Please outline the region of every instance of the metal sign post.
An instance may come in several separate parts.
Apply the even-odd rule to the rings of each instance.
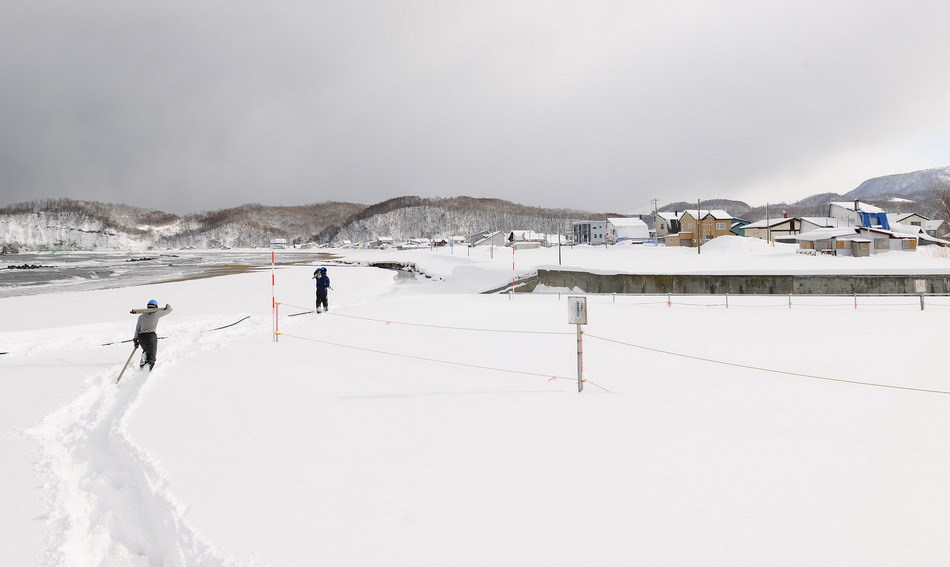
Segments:
[[[582,325],[587,325],[587,306],[586,297],[574,296],[568,297],[569,317],[569,323],[576,325],[577,333],[577,376],[578,392],[583,391],[583,334]]]

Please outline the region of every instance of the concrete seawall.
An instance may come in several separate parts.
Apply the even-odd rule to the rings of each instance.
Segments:
[[[588,293],[663,294],[667,293],[694,294],[919,294],[923,285],[923,293],[932,294],[950,293],[950,275],[760,275],[719,274],[715,275],[674,274],[602,274],[579,271],[539,269],[537,284],[558,288],[576,288]]]

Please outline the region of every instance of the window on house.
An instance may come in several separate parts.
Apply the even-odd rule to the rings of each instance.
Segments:
[[[716,230],[724,230],[727,228],[726,227],[725,223],[719,222],[717,222],[716,225]]]
[[[912,221],[911,224],[913,226],[921,226],[921,223],[918,221]]]

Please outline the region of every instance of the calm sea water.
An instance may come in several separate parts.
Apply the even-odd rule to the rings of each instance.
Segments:
[[[222,267],[230,265],[260,267],[270,267],[271,258],[269,251],[184,251],[141,253],[103,252],[61,252],[0,255],[0,297],[83,290],[102,289],[139,285],[220,273]],[[286,261],[288,255],[299,256],[297,262],[311,257],[317,262],[321,255],[310,253],[304,255],[289,251],[277,253]],[[24,265],[32,267],[23,270]]]

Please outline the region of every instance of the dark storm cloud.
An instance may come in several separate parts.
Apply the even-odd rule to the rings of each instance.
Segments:
[[[644,209],[649,199],[741,198],[755,203],[850,189],[870,176],[946,165],[949,40],[943,29],[950,11],[943,2],[909,2],[875,5],[859,2],[405,2],[286,3],[184,2],[6,2],[0,26],[0,202],[62,196],[133,204],[183,212],[224,207],[251,201],[285,204],[340,200],[369,203],[404,194],[495,196],[529,204],[604,210]]]

